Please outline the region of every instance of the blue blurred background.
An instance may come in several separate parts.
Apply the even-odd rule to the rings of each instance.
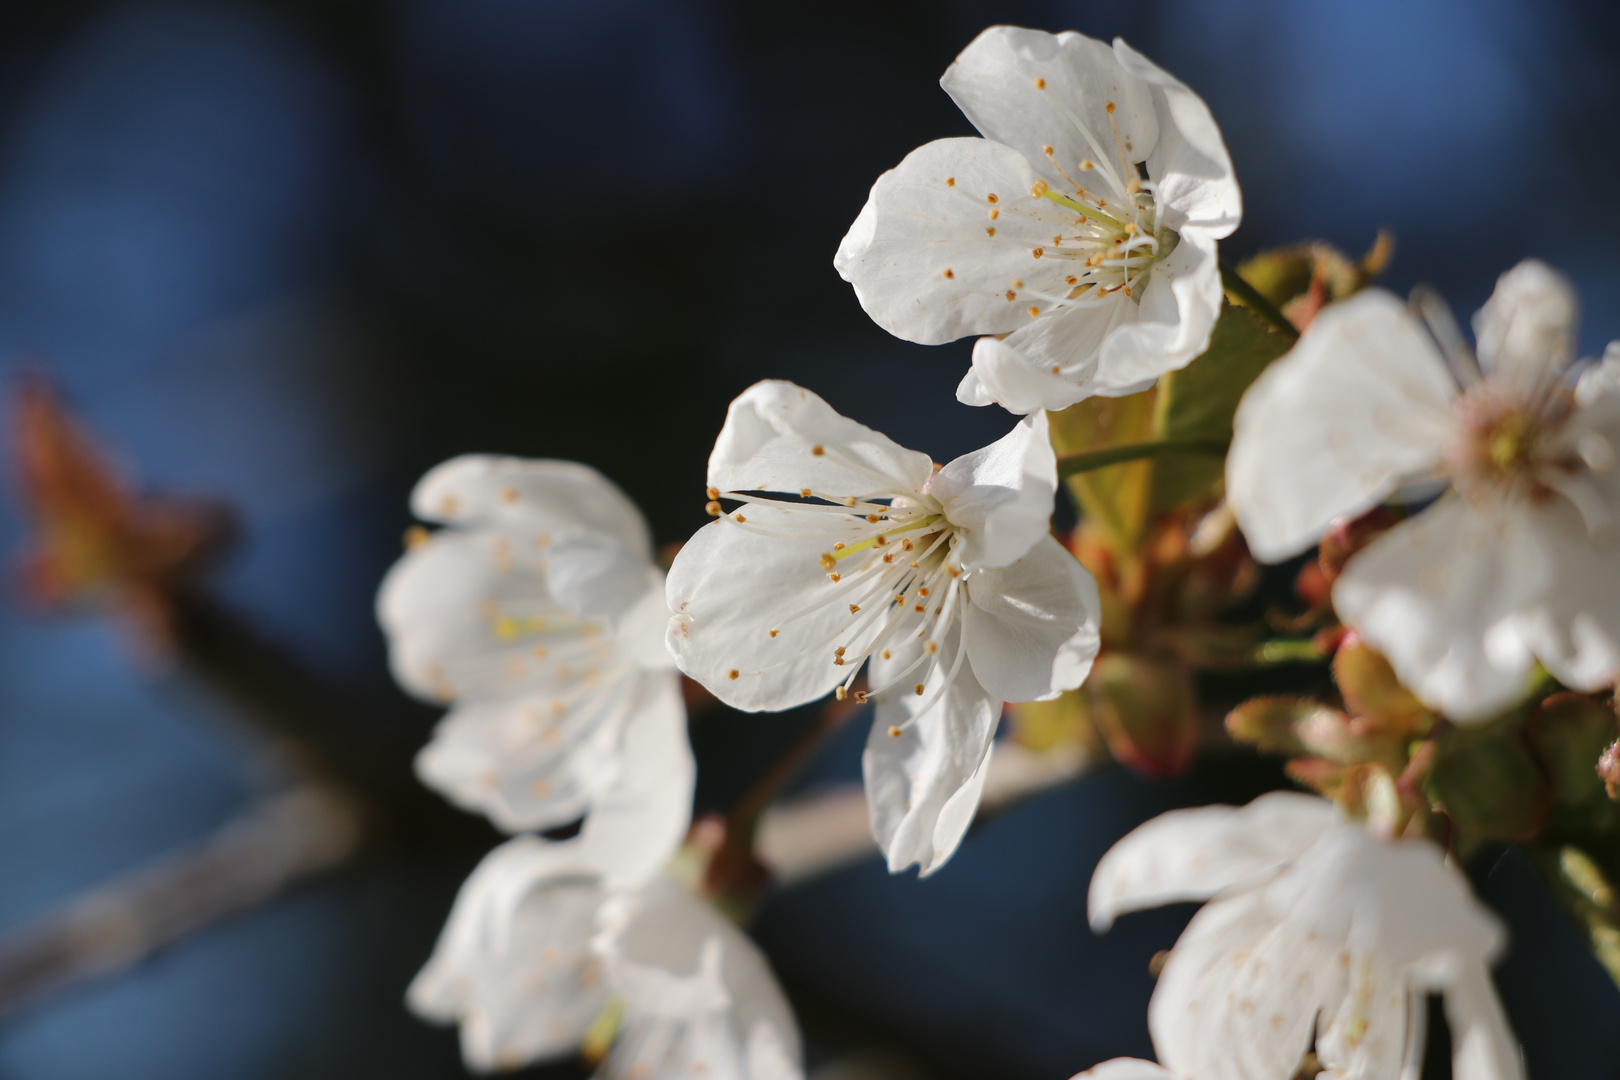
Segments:
[[[45,369],[146,486],[231,500],[248,539],[221,579],[227,601],[353,697],[357,724],[383,724],[402,745],[421,742],[433,718],[390,686],[370,600],[404,529],[410,482],[435,461],[468,450],[581,459],[606,471],[646,509],[660,542],[680,541],[702,522],[702,465],[731,395],[766,375],[804,382],[845,412],[945,461],[1002,433],[1004,416],[953,402],[970,343],[929,349],[894,340],[867,321],[830,259],[874,178],[922,141],[971,131],[936,84],[953,55],[986,25],[1002,22],[1126,39],[1202,93],[1224,130],[1246,198],[1231,254],[1316,237],[1360,253],[1382,225],[1395,230],[1394,289],[1429,281],[1469,313],[1516,259],[1539,255],[1573,275],[1584,299],[1583,347],[1595,354],[1620,328],[1620,7],[1569,0],[1146,0],[1132,5],[968,0],[767,5],[721,0],[313,0],[172,4],[54,0],[0,5],[0,375]],[[1173,941],[1186,909],[1133,917],[1099,940],[1083,924],[1084,888],[1096,858],[1126,829],[1168,806],[1246,797],[1276,779],[1271,767],[1239,759],[1211,761],[1176,785],[1107,772],[1051,792],[983,824],[945,872],[925,883],[889,878],[874,859],[770,900],[754,927],[802,1010],[817,1060],[853,1045],[891,1045],[919,1076],[1061,1079],[1113,1054],[1146,1055],[1147,957]],[[165,952],[130,973],[51,996],[0,1019],[0,1080],[460,1076],[453,1033],[417,1024],[400,1004],[405,983],[425,957],[473,854],[393,846]],[[29,618],[12,602],[0,607],[0,932],[212,831],[273,782],[227,710],[180,678],[143,672],[118,630],[103,623]],[[1499,979],[1535,1076],[1620,1078],[1620,997],[1555,914],[1525,862],[1511,855],[1473,868],[1483,893],[1514,924],[1515,948]],[[716,716],[697,725],[702,808],[723,807],[790,736],[795,720]],[[860,724],[818,761],[806,784],[852,773]],[[0,508],[0,550],[16,551],[23,529],[11,504]]]

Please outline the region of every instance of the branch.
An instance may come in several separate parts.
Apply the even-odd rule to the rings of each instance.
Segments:
[[[360,836],[358,816],[351,804],[323,788],[305,787],[268,799],[225,825],[199,845],[86,892],[68,904],[0,936],[0,1012],[69,983],[122,970],[205,925],[258,905],[295,881],[344,862],[357,848]]]

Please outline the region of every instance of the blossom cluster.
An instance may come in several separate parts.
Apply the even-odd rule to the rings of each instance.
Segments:
[[[1056,715],[1136,768],[1173,773],[1200,741],[1194,672],[1264,665],[1280,654],[1331,664],[1338,700],[1261,697],[1231,711],[1231,737],[1290,757],[1289,774],[1312,790],[1162,815],[1123,838],[1097,865],[1089,899],[1091,926],[1166,902],[1207,901],[1163,963],[1148,1019],[1160,1063],[1118,1059],[1084,1074],[1104,1080],[1418,1077],[1429,995],[1443,997],[1459,1080],[1513,1080],[1523,1065],[1489,974],[1506,935],[1472,893],[1457,861],[1481,840],[1544,841],[1610,826],[1600,753],[1617,735],[1611,697],[1620,657],[1620,342],[1598,363],[1576,359],[1574,294],[1562,276],[1533,260],[1505,272],[1466,339],[1439,298],[1422,291],[1409,304],[1369,284],[1379,267],[1318,248],[1278,253],[1238,274],[1218,254],[1243,213],[1232,165],[1211,112],[1194,92],[1122,42],[995,26],[962,51],[941,84],[983,136],[929,142],[878,178],[834,259],[868,315],[889,333],[923,344],[977,336],[958,399],[1008,412],[1007,435],[943,465],[838,412],[808,387],[764,380],[733,400],[707,465],[707,523],[660,570],[643,517],[609,480],[573,462],[460,457],[428,473],[412,498],[420,529],[378,598],[398,681],[450,710],[417,761],[422,781],[512,834],[470,876],[408,1001],[424,1017],[459,1022],[468,1066],[498,1069],[585,1050],[608,1078],[802,1076],[798,1029],[765,959],[723,911],[735,906],[690,834],[693,778],[681,676],[736,710],[774,713],[829,697],[872,718],[862,765],[871,831],[891,871],[940,872],[975,820],[1005,709],[1018,739]],[[1320,547],[1299,575],[1301,638],[1221,621],[1260,571]],[[1073,536],[1052,534],[1053,507],[1065,480],[1083,515]]]

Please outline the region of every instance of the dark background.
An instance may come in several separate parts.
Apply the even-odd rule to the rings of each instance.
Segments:
[[[603,469],[646,509],[660,543],[681,540],[703,521],[702,465],[731,395],[762,376],[799,380],[845,412],[942,461],[1002,434],[1008,417],[953,402],[971,343],[926,349],[892,339],[867,320],[830,261],[874,178],[924,140],[971,132],[936,83],[955,52],[996,21],[1125,38],[1205,96],[1222,126],[1245,193],[1245,223],[1223,250],[1233,256],[1312,236],[1361,252],[1381,225],[1395,229],[1394,289],[1427,280],[1470,313],[1514,260],[1536,254],[1573,275],[1586,305],[1582,344],[1593,355],[1620,332],[1620,7],[1544,0],[1146,0],[1133,4],[1006,2],[756,4],[693,0],[436,0],[157,4],[0,3],[0,374],[46,369],[145,485],[230,499],[244,517],[246,542],[221,579],[225,597],[264,631],[356,696],[356,722],[420,743],[433,717],[391,688],[370,603],[398,545],[410,483],[435,461],[468,450],[580,459]],[[930,882],[889,878],[874,859],[769,901],[754,927],[802,1009],[816,1062],[852,1046],[891,1045],[927,1075],[1059,1080],[1116,1053],[1146,1055],[1147,956],[1172,942],[1186,909],[1131,917],[1100,940],[1084,927],[1084,889],[1097,856],[1125,829],[1167,806],[1245,797],[1276,778],[1270,767],[1239,759],[1210,761],[1181,784],[1151,784],[1114,770],[1049,793],[985,823]],[[0,1079],[459,1076],[454,1036],[408,1017],[400,996],[430,947],[472,854],[395,847],[160,955],[128,975],[64,992],[0,1019]],[[185,679],[143,672],[119,631],[101,622],[32,619],[10,602],[0,609],[0,931],[210,832],[271,783],[250,738]],[[1523,860],[1509,855],[1474,867],[1485,894],[1514,924],[1515,947],[1500,980],[1535,1075],[1571,1080],[1620,1077],[1620,997],[1556,917]],[[701,807],[724,807],[803,720],[715,715],[697,723]],[[850,775],[862,733],[857,722],[805,782]],[[0,549],[16,551],[23,531],[12,507],[0,508]]]

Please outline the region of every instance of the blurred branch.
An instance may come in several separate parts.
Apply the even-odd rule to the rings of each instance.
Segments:
[[[0,1013],[39,995],[71,983],[120,971],[189,933],[269,899],[295,881],[342,863],[355,851],[360,837],[358,813],[349,801],[325,788],[308,785],[266,800],[224,826],[199,845],[99,887],[0,937]]]
[[[779,885],[786,887],[866,857],[877,851],[868,820],[867,800],[861,785],[848,785],[767,808],[760,817],[754,850]],[[991,813],[1080,776],[1099,761],[1075,743],[1037,752],[1006,739],[997,743],[990,760],[981,804],[980,823]]]
[[[494,831],[481,819],[456,811],[415,781],[410,761],[414,748],[387,725],[367,723],[366,708],[214,599],[207,580],[234,535],[234,515],[220,503],[139,494],[42,377],[17,383],[11,401],[10,455],[22,508],[32,527],[21,570],[25,594],[42,610],[117,616],[133,628],[144,650],[207,688],[294,764],[301,778],[297,789],[265,801],[199,846],[99,888],[0,938],[0,1010],[60,985],[121,969],[193,930],[268,899],[296,880],[342,863],[364,844],[390,838],[450,840],[480,851],[492,846]]]

